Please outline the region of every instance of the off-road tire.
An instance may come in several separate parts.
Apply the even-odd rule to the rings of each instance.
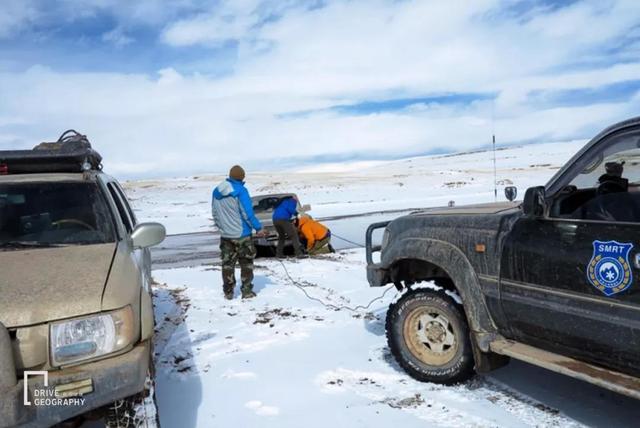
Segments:
[[[462,307],[442,290],[419,289],[410,291],[389,307],[386,319],[386,330],[388,345],[397,362],[410,376],[419,381],[450,385],[465,381],[474,375],[474,362],[469,335],[469,328]],[[443,348],[431,349],[428,343],[420,343],[423,337],[434,330],[440,343],[435,345]],[[429,325],[435,325],[428,330],[420,327],[423,319],[430,320]],[[442,345],[443,341],[451,339],[452,334],[455,341],[450,345]],[[413,334],[414,329],[421,332],[422,336],[416,331],[414,336],[410,338],[404,337],[408,334]],[[422,357],[417,353],[422,352]],[[445,340],[440,340],[443,336]]]

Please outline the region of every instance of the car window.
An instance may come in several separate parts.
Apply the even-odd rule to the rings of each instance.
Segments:
[[[20,243],[43,244],[63,244],[76,245],[115,242],[112,218],[105,199],[96,183],[78,182],[31,182],[29,183],[0,183],[0,247],[9,248]]]
[[[260,197],[260,199],[254,198],[252,202],[254,211],[258,213],[264,212],[273,211],[277,205],[285,199],[293,197],[293,195],[283,195],[285,196],[280,196]],[[298,202],[298,211],[301,208]]]
[[[133,229],[132,220],[130,219],[127,211],[122,200],[119,195],[113,183],[108,183],[107,186],[118,211],[121,220],[124,225],[127,232],[131,233]]]
[[[590,154],[591,158],[584,169],[572,178],[557,197],[552,209],[558,217],[586,220],[595,220],[619,222],[640,222],[640,135],[636,133],[617,136],[600,150]]]
[[[129,201],[120,185],[118,183],[114,183],[114,186],[116,191],[120,197],[128,214],[133,226],[135,227],[137,223],[137,220],[133,210],[130,205]]]

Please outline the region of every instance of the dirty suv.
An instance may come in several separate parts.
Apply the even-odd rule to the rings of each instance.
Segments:
[[[371,225],[367,232],[368,281],[372,287],[392,283],[405,292],[388,310],[386,324],[389,347],[403,368],[418,380],[449,384],[464,381],[476,371],[484,372],[503,365],[510,358],[518,359],[640,399],[640,151],[640,117],[611,126],[597,136],[560,169],[547,185],[528,189],[521,204],[510,202],[418,212],[387,223]],[[384,229],[380,246],[373,246],[373,232]],[[505,193],[508,199],[514,199],[516,189],[508,188]],[[381,250],[380,259],[374,261],[373,254]]]
[[[136,218],[118,182],[101,171],[101,156],[93,150],[85,136],[68,131],[55,143],[42,143],[33,150],[0,151],[0,427],[17,426],[50,426],[88,412],[103,415],[108,426],[134,426],[142,402],[151,399],[145,391],[151,389],[151,340],[154,324],[150,287],[150,246],[160,243],[165,237],[165,227],[156,223],[137,223]]]

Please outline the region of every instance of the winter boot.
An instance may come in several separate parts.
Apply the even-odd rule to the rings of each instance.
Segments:
[[[249,299],[253,298],[257,296],[255,292],[251,291],[246,291],[248,292],[242,292],[242,299]]]

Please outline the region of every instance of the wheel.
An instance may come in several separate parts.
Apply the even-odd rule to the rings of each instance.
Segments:
[[[149,373],[145,382],[145,390],[140,393],[115,402],[106,407],[104,419],[106,428],[138,428],[140,427],[151,428],[159,427],[154,390],[151,384],[152,380]]]
[[[256,247],[255,245],[256,251],[256,256],[260,258],[265,257],[274,257],[276,252],[276,250],[274,246],[269,246],[257,245]]]
[[[105,408],[104,420],[106,428],[156,428],[160,426],[155,397],[155,368],[153,360],[153,348],[151,348],[149,365],[143,391],[139,393],[121,400],[116,401]]]
[[[419,381],[439,383],[449,385],[468,380],[474,373],[474,363],[468,327],[461,305],[458,304],[442,290],[433,290],[421,289],[407,292],[400,300],[389,307],[386,320],[386,329],[389,348],[400,366],[411,376]]]

